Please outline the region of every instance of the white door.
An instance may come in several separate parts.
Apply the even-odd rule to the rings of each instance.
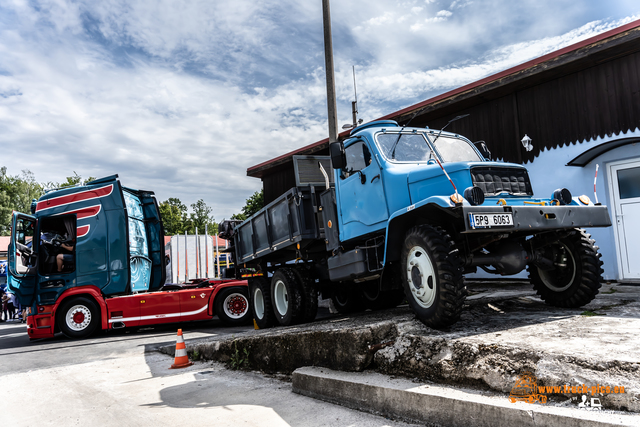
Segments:
[[[612,213],[618,251],[619,266],[622,280],[640,280],[640,159],[617,162],[609,164],[610,188],[614,201],[614,209]]]

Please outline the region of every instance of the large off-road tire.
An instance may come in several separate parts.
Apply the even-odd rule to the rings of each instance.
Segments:
[[[435,328],[443,328],[454,324],[460,317],[467,292],[462,277],[462,260],[449,235],[442,228],[426,225],[412,227],[406,234],[401,257],[402,274],[406,298],[410,306],[416,315],[425,325]]]
[[[363,310],[363,302],[359,289],[352,285],[342,285],[344,286],[337,285],[341,287],[336,287],[331,294],[331,299],[335,309],[341,314],[349,314]]]
[[[294,325],[301,322],[303,317],[303,307],[302,286],[298,279],[298,276],[289,268],[281,268],[274,273],[271,282],[271,298],[275,317],[278,323],[283,326],[287,326]]]
[[[275,323],[275,319],[271,299],[269,282],[264,277],[257,277],[248,280],[249,289],[251,312],[256,325],[261,329],[272,327]]]
[[[529,277],[537,293],[546,304],[553,306],[567,308],[576,308],[587,304],[595,298],[601,286],[603,269],[601,267],[603,263],[595,245],[595,241],[582,229],[575,229],[567,236],[561,239],[555,244],[542,248],[544,256],[553,261],[556,267],[548,272],[532,265],[528,266]]]
[[[57,324],[61,332],[68,337],[74,339],[85,338],[91,336],[97,329],[101,323],[100,310],[96,303],[92,299],[85,297],[75,297],[64,301],[57,310],[56,319]]]
[[[318,290],[315,281],[308,272],[299,268],[293,269],[293,271],[301,286],[302,292],[302,317],[301,322],[305,323],[313,321],[316,318],[318,309]]]
[[[242,325],[249,323],[251,319],[251,311],[249,301],[249,295],[248,290],[244,287],[230,287],[221,290],[216,297],[214,304],[216,313],[218,317],[224,324],[229,326]]]

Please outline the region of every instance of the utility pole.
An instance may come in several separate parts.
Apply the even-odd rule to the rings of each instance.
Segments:
[[[336,102],[335,81],[333,59],[333,54],[331,28],[330,7],[329,0],[323,0],[323,16],[324,36],[325,58],[326,83],[327,91],[328,120],[329,132],[329,143],[338,142],[337,121],[337,111]]]

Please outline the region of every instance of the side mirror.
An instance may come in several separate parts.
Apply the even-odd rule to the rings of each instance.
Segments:
[[[484,158],[488,160],[491,160],[491,153],[488,148],[485,142],[486,141],[476,141],[478,142],[474,142],[474,144]]]
[[[340,142],[335,142],[330,144],[330,155],[333,169],[343,169],[346,165],[346,157],[343,144]]]

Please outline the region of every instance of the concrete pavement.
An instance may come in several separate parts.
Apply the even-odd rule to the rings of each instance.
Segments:
[[[114,425],[127,427],[203,425],[221,427],[256,426],[274,427],[289,426],[313,427],[317,426],[404,427],[405,423],[391,421],[381,417],[335,405],[292,393],[291,383],[274,377],[270,378],[256,373],[231,371],[218,364],[202,363],[180,370],[168,370],[174,359],[156,352],[145,352],[139,348],[137,352],[130,352],[105,360],[33,370],[0,376],[0,383],[4,391],[0,404],[1,425],[26,427],[33,426],[101,426]]]

